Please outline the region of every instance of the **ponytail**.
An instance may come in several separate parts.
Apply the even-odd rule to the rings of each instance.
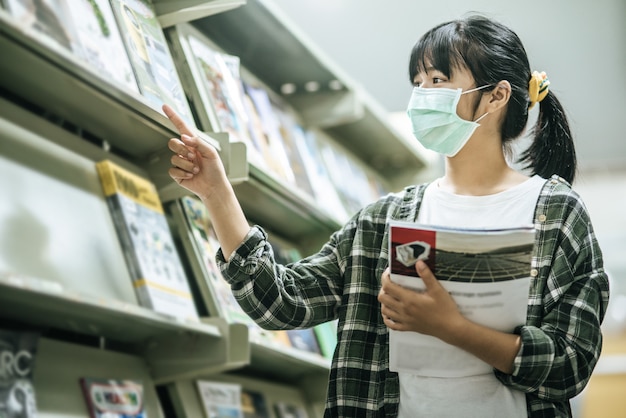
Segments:
[[[576,173],[576,155],[573,140],[567,119],[561,104],[552,92],[548,91],[547,95],[541,101],[537,121],[531,132],[533,139],[532,143],[521,155],[518,161],[524,164],[526,169],[530,169],[532,173],[547,179],[555,173],[572,184]]]

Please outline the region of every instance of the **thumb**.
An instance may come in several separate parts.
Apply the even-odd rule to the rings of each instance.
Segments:
[[[423,260],[418,260],[415,265],[416,271],[426,287],[427,290],[431,289],[434,287],[439,287],[441,286],[432,271]]]

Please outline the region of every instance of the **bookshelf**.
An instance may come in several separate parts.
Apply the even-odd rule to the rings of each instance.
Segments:
[[[335,65],[271,1],[265,0],[248,1],[246,7],[192,22],[192,24],[228,53],[239,56],[244,67],[275,91],[280,92],[283,85],[291,84],[296,88],[293,94],[283,95],[284,99],[296,108],[310,126],[319,128],[355,153],[360,159],[387,179],[393,189],[405,186],[413,181],[420,169],[425,168],[425,161],[415,146],[390,125],[381,106],[367,93],[366,89],[352,81],[348,75]],[[311,81],[319,83],[320,89],[316,92],[306,92],[305,85]],[[333,90],[327,86],[337,83],[338,90]],[[238,30],[232,31],[235,26]]]
[[[44,330],[46,337],[41,340],[42,367],[35,374],[41,416],[86,416],[76,379],[83,369],[94,375],[105,375],[109,370],[121,378],[124,370],[131,370],[148,385],[149,416],[165,416],[157,400],[157,391],[166,393],[178,411],[184,399],[195,396],[190,387],[192,380],[217,376],[270,388],[275,397],[282,392],[302,403],[315,416],[322,412],[330,361],[310,353],[299,353],[250,341],[247,327],[211,317],[194,322],[170,318],[138,305],[98,180],[94,162],[107,158],[155,183],[164,204],[186,194],[166,175],[169,162],[168,139],[178,135],[170,121],[138,91],[130,91],[77,58],[74,54],[36,37],[13,20],[0,1],[0,125],[0,185],[6,198],[0,203],[0,223],[4,236],[0,241],[0,321],[11,326]],[[413,147],[389,125],[379,105],[320,53],[268,0],[152,0],[152,4],[166,36],[180,23],[189,23],[226,52],[239,56],[243,67],[298,112],[304,124],[353,151],[356,157],[396,189],[416,176],[424,161]],[[199,131],[200,137],[218,149],[247,217],[297,245],[305,254],[318,248],[341,223],[309,197],[247,161],[247,147],[232,142],[224,132]],[[297,89],[310,80],[337,86],[317,92],[301,92]],[[292,82],[297,88],[294,94],[280,94],[282,86]],[[65,405],[59,404],[59,392],[72,394]]]

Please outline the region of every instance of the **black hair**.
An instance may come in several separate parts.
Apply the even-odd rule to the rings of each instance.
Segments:
[[[448,77],[457,69],[468,69],[473,76],[477,86],[490,85],[485,91],[493,90],[499,81],[506,80],[511,86],[511,96],[501,128],[502,143],[505,150],[510,150],[510,142],[518,137],[524,132],[528,120],[530,103],[528,90],[531,72],[525,49],[518,36],[510,29],[499,23],[479,15],[474,15],[465,18],[440,24],[423,35],[413,48],[409,63],[409,77],[412,84],[418,72],[424,72],[430,65]],[[533,173],[548,178],[555,173],[570,182],[574,180],[576,169],[576,157],[573,140],[565,113],[554,93],[549,91],[548,95],[539,103],[539,113],[537,121],[532,131],[533,142],[520,156],[518,161]]]

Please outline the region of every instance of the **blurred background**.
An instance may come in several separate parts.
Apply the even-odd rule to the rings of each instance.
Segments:
[[[611,280],[611,302],[603,325],[605,341],[601,360],[588,387],[573,403],[575,416],[589,418],[626,417],[626,278],[626,142],[622,122],[626,113],[626,2],[622,0],[527,0],[523,2],[488,0],[439,0],[435,2],[411,0],[273,0],[302,36],[318,48],[320,55],[325,56],[358,83],[382,105],[397,129],[407,135],[411,135],[405,111],[412,88],[408,75],[408,59],[411,48],[422,34],[437,24],[476,12],[504,23],[517,33],[526,47],[532,69],[546,71],[551,82],[550,88],[561,101],[568,115],[575,138],[579,163],[579,171],[574,186],[588,207],[597,236],[604,253],[605,265]],[[440,157],[423,151],[430,165],[422,177],[426,180],[442,174]],[[521,138],[519,148],[524,148],[526,138]]]

